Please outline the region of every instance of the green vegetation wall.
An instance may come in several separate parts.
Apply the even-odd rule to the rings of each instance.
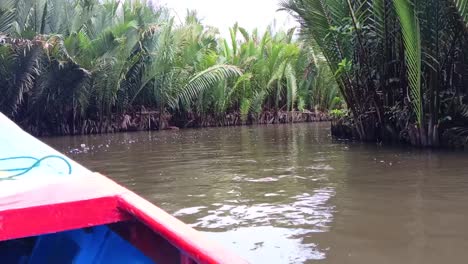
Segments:
[[[333,72],[338,83],[340,91],[349,108],[349,117],[338,122],[334,134],[338,136],[353,137],[366,141],[392,141],[409,143],[417,146],[468,145],[468,4],[467,0],[290,0],[281,2],[283,9],[291,13],[301,25],[301,36],[307,44],[321,51]]]
[[[36,134],[66,134],[107,132],[130,128],[141,129],[162,129],[170,125],[191,126],[231,124],[225,120],[234,114],[239,120],[231,123],[255,122],[265,118],[279,123],[281,112],[315,110],[325,111],[341,105],[338,87],[322,56],[310,47],[303,47],[301,43],[293,40],[294,30],[286,32],[271,32],[270,28],[260,35],[257,31],[249,32],[235,24],[230,30],[230,38],[224,39],[220,37],[217,29],[203,24],[194,12],[188,12],[184,21],[176,21],[167,11],[144,1],[87,0],[1,0],[0,8],[0,111],[11,117],[26,129]]]

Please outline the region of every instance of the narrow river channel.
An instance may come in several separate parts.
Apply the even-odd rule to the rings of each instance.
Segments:
[[[468,154],[459,152],[424,150],[335,141],[330,136],[329,122],[292,125],[212,128],[193,130],[130,133],[90,136],[43,138],[46,142],[89,168],[109,176],[250,261],[254,263],[419,263],[468,263]]]

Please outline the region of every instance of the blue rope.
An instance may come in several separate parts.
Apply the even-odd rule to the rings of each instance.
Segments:
[[[4,171],[11,172],[22,171],[20,172],[6,177],[0,178],[1,179],[12,179],[19,176],[23,175],[29,172],[33,169],[37,167],[41,164],[41,162],[47,159],[53,159],[53,158],[62,160],[67,166],[68,168],[68,174],[69,176],[72,172],[72,167],[70,163],[64,158],[60,156],[56,155],[49,155],[43,157],[39,159],[31,156],[22,156],[14,157],[0,158],[0,162],[3,161],[7,161],[21,159],[27,159],[34,160],[34,162],[31,166],[23,168],[22,168],[0,169],[0,171]]]

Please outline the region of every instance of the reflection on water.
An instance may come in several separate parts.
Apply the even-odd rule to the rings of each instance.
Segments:
[[[295,196],[289,198],[290,203],[280,203],[274,204],[270,203],[246,204],[235,201],[227,201],[224,203],[213,203],[210,207],[204,206],[200,206],[181,209],[173,213],[175,216],[182,217],[188,215],[195,220],[191,225],[198,229],[218,229],[223,230],[232,227],[242,227],[270,225],[281,226],[303,226],[316,227],[310,231],[320,232],[326,229],[328,222],[332,220],[333,206],[328,205],[328,200],[335,193],[330,187],[329,189],[317,190],[311,195],[306,193]],[[281,192],[276,195],[281,196],[285,192]],[[276,196],[270,194],[264,196]]]
[[[232,231],[222,232],[205,232],[209,237],[247,259],[252,263],[301,263],[313,259],[317,260],[325,258],[325,253],[319,249],[316,244],[304,244],[301,238],[311,232],[305,229],[300,229],[280,228],[268,226],[257,226],[259,227],[239,228]]]
[[[466,154],[393,148],[333,141],[330,137],[327,123],[245,127],[117,134],[112,135],[50,138],[44,140],[86,166],[109,176],[143,196],[197,229],[230,248],[254,263],[402,263],[464,263],[468,255],[468,230],[465,226],[468,218],[468,171]]]

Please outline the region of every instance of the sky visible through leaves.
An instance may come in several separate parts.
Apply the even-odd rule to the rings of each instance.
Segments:
[[[283,11],[278,11],[278,0],[189,0],[153,0],[156,4],[168,7],[171,11],[178,19],[183,20],[187,9],[196,10],[202,21],[208,25],[218,27],[223,38],[229,35],[228,28],[232,26],[235,22],[250,31],[257,27],[262,33],[266,27],[276,21],[275,25],[276,29],[283,28],[290,28],[297,25],[293,18]]]

